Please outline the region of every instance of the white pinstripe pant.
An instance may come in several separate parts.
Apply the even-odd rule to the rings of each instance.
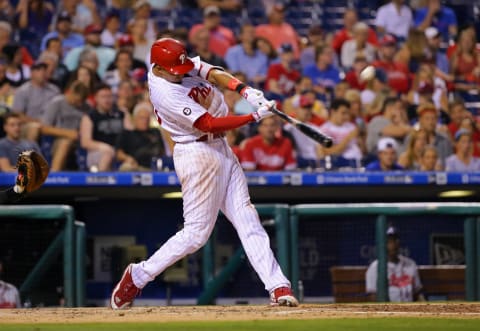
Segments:
[[[219,210],[223,212],[235,228],[250,262],[269,292],[280,286],[291,286],[282,272],[270,248],[269,237],[260,222],[258,214],[250,200],[246,179],[239,163],[224,138],[207,142],[195,142],[175,145],[173,154],[176,172],[181,183],[183,196],[184,228],[173,236],[147,260],[134,265],[132,271],[133,281],[137,287],[142,288],[168,267],[188,254],[195,252],[206,243],[215,225]]]

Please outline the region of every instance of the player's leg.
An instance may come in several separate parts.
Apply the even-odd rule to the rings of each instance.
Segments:
[[[270,247],[270,241],[268,235],[262,225],[257,212],[250,200],[246,178],[238,162],[234,159],[229,184],[223,205],[221,209],[236,229],[247,256],[251,264],[264,284],[266,289],[272,296],[272,303],[287,305],[298,305],[297,301],[291,293],[290,288],[290,283],[283,273]]]
[[[130,277],[132,282],[137,289],[141,289],[167,268],[188,254],[195,252],[205,244],[213,229],[225,191],[227,180],[221,180],[225,171],[218,153],[206,144],[188,144],[183,145],[177,144],[174,153],[175,168],[182,187],[184,215],[184,228],[173,236],[154,253],[150,258],[145,261],[129,266],[130,270],[127,269],[122,280]],[[112,308],[128,307],[136,294],[132,289],[133,298],[120,298],[118,303],[115,302],[116,298],[117,288],[122,287],[121,281],[112,294]]]

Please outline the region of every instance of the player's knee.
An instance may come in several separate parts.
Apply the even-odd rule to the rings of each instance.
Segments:
[[[184,230],[185,239],[191,251],[193,252],[199,249],[204,246],[208,239],[210,234],[210,231],[206,228],[198,229],[197,227],[193,227],[187,228],[187,226]]]

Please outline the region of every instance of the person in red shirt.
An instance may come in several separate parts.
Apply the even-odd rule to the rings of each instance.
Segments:
[[[271,64],[268,70],[266,80],[265,91],[277,94],[283,98],[283,97],[293,94],[296,82],[301,76],[300,72],[292,68],[292,63],[294,59],[292,44],[282,44],[279,50],[280,58],[280,62],[278,63]]]
[[[366,88],[366,82],[360,80],[360,74],[368,65],[367,58],[362,54],[357,54],[354,59],[354,62],[351,70],[348,71],[345,76],[345,81],[349,84],[351,88],[356,89],[362,91]]]
[[[280,124],[278,118],[274,117],[261,119],[258,129],[259,134],[246,140],[244,147],[241,154],[241,164],[244,169],[248,171],[256,170],[263,171],[271,171],[292,170],[296,168],[296,155],[290,140],[282,136],[277,136],[277,133],[280,132]]]
[[[389,86],[398,93],[408,93],[410,82],[409,71],[408,67],[403,63],[394,61],[394,57],[396,52],[396,39],[394,36],[387,34],[382,37],[379,42],[380,46],[378,50],[379,59],[373,62],[372,65],[382,69],[386,72]]]
[[[355,9],[347,9],[344,14],[343,21],[344,19],[344,26],[341,30],[337,31],[332,40],[332,47],[338,55],[340,55],[342,47],[345,41],[347,41],[353,38],[353,26],[358,22],[358,18],[357,13]],[[375,31],[371,28],[369,28],[368,33],[367,41],[369,44],[376,45],[378,44],[377,37]]]

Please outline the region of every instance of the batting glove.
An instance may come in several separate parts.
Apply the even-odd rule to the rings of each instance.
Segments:
[[[242,96],[253,106],[256,108],[258,108],[267,104],[269,102],[268,101],[264,96],[263,92],[257,89],[256,89],[249,87],[245,87],[241,92]]]
[[[265,104],[261,106],[255,111],[252,114],[252,115],[257,122],[261,121],[264,117],[265,118],[272,116],[273,114],[271,111],[272,107],[274,107],[275,103],[275,101],[269,101],[267,100]]]

